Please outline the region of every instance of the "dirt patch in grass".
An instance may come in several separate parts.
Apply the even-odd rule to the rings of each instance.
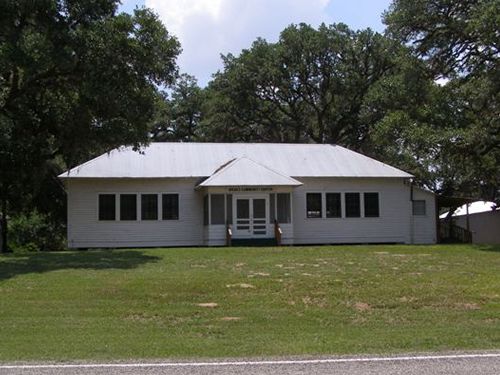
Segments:
[[[223,317],[219,319],[222,321],[239,321],[243,318],[239,317],[233,317],[227,316],[229,317]]]
[[[147,323],[160,320],[160,316],[155,314],[153,315],[142,313],[134,313],[136,314],[131,314],[125,317],[126,320],[131,321],[143,323]]]
[[[326,308],[328,305],[327,301],[326,299],[321,297],[316,297],[306,296],[301,298],[301,300],[304,305],[313,307]]]
[[[372,307],[367,303],[361,302],[357,302],[354,304],[354,308],[358,311],[363,312],[371,310]]]
[[[218,307],[218,303],[213,302],[210,302],[206,303],[198,303],[197,306],[207,308],[214,308]]]
[[[251,289],[255,289],[256,287],[254,285],[245,283],[241,283],[237,284],[227,284],[226,287],[229,288],[234,288]]]
[[[455,306],[455,308],[462,310],[480,310],[481,308],[479,304],[473,303],[456,303]]]
[[[261,276],[262,277],[266,277],[270,276],[270,273],[264,272],[252,272],[247,276],[250,278]]]

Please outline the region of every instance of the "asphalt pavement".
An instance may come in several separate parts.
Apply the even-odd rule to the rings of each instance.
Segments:
[[[382,357],[330,357],[308,358],[285,358],[237,360],[226,359],[222,360],[174,362],[170,361],[156,362],[74,363],[6,363],[0,364],[0,374],[17,375],[23,374],[52,375],[104,375],[161,374],[172,375],[242,375],[251,374],[274,375],[280,374],[289,375],[309,374],[314,375],[338,374],[353,375],[370,375],[374,374],[393,375],[397,374],[414,375],[439,375],[443,374],[464,375],[500,375],[500,352],[472,353],[433,353],[414,355],[402,355]]]

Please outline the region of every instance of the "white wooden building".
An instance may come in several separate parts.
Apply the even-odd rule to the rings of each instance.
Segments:
[[[412,175],[337,145],[296,144],[200,143],[153,143],[139,152],[126,147],[111,151],[72,169],[58,176],[65,181],[68,199],[68,246],[74,248],[107,247],[218,246],[237,240],[276,239],[283,244],[392,243],[436,243],[436,211],[434,195],[411,185]]]

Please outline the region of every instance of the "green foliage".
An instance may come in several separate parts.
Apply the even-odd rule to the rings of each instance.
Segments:
[[[424,57],[436,72],[446,75],[454,73],[465,74],[472,73],[477,74],[488,70],[492,71],[498,69],[499,48],[500,41],[498,33],[500,25],[500,2],[496,0],[394,0],[389,10],[384,16],[389,32],[402,41],[412,43],[418,55]]]
[[[194,141],[197,137],[198,129],[201,117],[201,109],[203,101],[203,91],[198,85],[195,77],[183,73],[176,81],[172,88],[170,97],[164,96],[157,103],[155,115],[152,122],[151,131],[152,140],[157,141]]]
[[[328,26],[322,25],[317,29],[304,24],[290,26],[283,31],[277,43],[269,43],[259,38],[249,50],[245,50],[237,57],[230,55],[224,57],[224,70],[218,73],[208,87],[202,124],[202,136],[211,140],[221,140],[297,142],[312,141],[320,143],[338,143],[360,150],[372,127],[386,111],[379,113],[370,112],[366,100],[370,97],[370,93],[379,82],[390,79],[400,79],[404,90],[406,83],[402,77],[393,78],[402,72],[400,61],[410,58],[405,48],[399,43],[370,30],[354,31],[342,24]],[[414,61],[404,67],[407,71],[420,64]],[[425,75],[421,74],[418,78],[425,81]],[[391,101],[391,108],[397,106]]]
[[[149,141],[149,123],[153,116],[161,85],[168,86],[173,82],[177,70],[175,59],[180,51],[179,42],[169,34],[156,15],[147,9],[136,9],[133,15],[116,13],[118,0],[87,1],[83,0],[12,1],[0,1],[0,199],[3,211],[21,212],[33,204],[38,205],[45,181],[49,181],[60,172],[105,151],[123,144],[137,145]],[[63,193],[60,186],[53,184],[61,197]]]
[[[426,155],[427,161],[422,163],[423,171],[433,176],[435,190],[450,195],[462,195],[500,201],[500,112],[499,105],[500,85],[499,48],[500,2],[496,0],[435,1],[425,0],[395,0],[385,17],[389,33],[403,42],[410,44],[416,56],[422,58],[437,77],[447,77],[451,80],[441,89],[436,88],[426,105],[431,115],[416,121],[404,121],[398,126],[406,129],[397,136],[398,145],[405,143],[405,149],[385,144],[383,139],[395,129],[395,125],[384,124],[377,139],[382,142],[378,145],[393,153],[392,160],[398,153],[408,160],[422,148],[433,149]]]
[[[9,221],[10,248],[15,253],[22,253],[36,251],[51,251],[62,250],[66,247],[65,245],[64,226],[58,222],[54,222],[49,216],[34,211],[28,214],[21,214],[14,217]]]

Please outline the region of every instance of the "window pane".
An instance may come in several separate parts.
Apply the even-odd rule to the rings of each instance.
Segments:
[[[271,194],[270,195],[270,218],[269,222],[272,223],[274,223],[275,219],[275,194],[273,193]]]
[[[413,203],[413,215],[421,216],[426,215],[426,201],[424,200],[414,200]]]
[[[141,197],[141,220],[158,220],[158,198],[157,194],[142,194]]]
[[[250,217],[249,199],[237,199],[237,203],[236,212],[237,219],[249,219]]]
[[[203,205],[204,210],[203,213],[203,222],[205,226],[209,224],[209,206],[208,195],[206,195],[204,196]]]
[[[266,204],[265,199],[253,199],[253,218],[256,219],[265,219],[266,217]]]
[[[291,221],[291,215],[290,198],[290,194],[286,193],[280,193],[278,194],[277,195],[277,214],[278,222],[281,223],[290,223]]]
[[[379,217],[379,194],[377,193],[364,193],[364,201],[365,217]]]
[[[228,224],[232,224],[232,196],[233,195],[229,194],[227,195],[226,196],[226,219]]]
[[[222,194],[212,194],[210,195],[211,199],[211,224],[214,225],[225,224],[224,211],[224,195]]]
[[[99,220],[115,220],[116,205],[115,194],[99,194],[99,201],[98,214]]]
[[[341,194],[339,193],[326,193],[326,217],[329,218],[341,217],[342,215],[341,200]]]
[[[137,220],[137,199],[136,194],[120,194],[120,220]]]
[[[360,217],[360,193],[347,193],[345,194],[346,208],[346,217]]]
[[[179,220],[179,203],[178,194],[162,194],[162,220]]]
[[[307,193],[306,198],[306,209],[307,217],[310,218],[321,218],[322,216],[322,202],[321,193]]]

